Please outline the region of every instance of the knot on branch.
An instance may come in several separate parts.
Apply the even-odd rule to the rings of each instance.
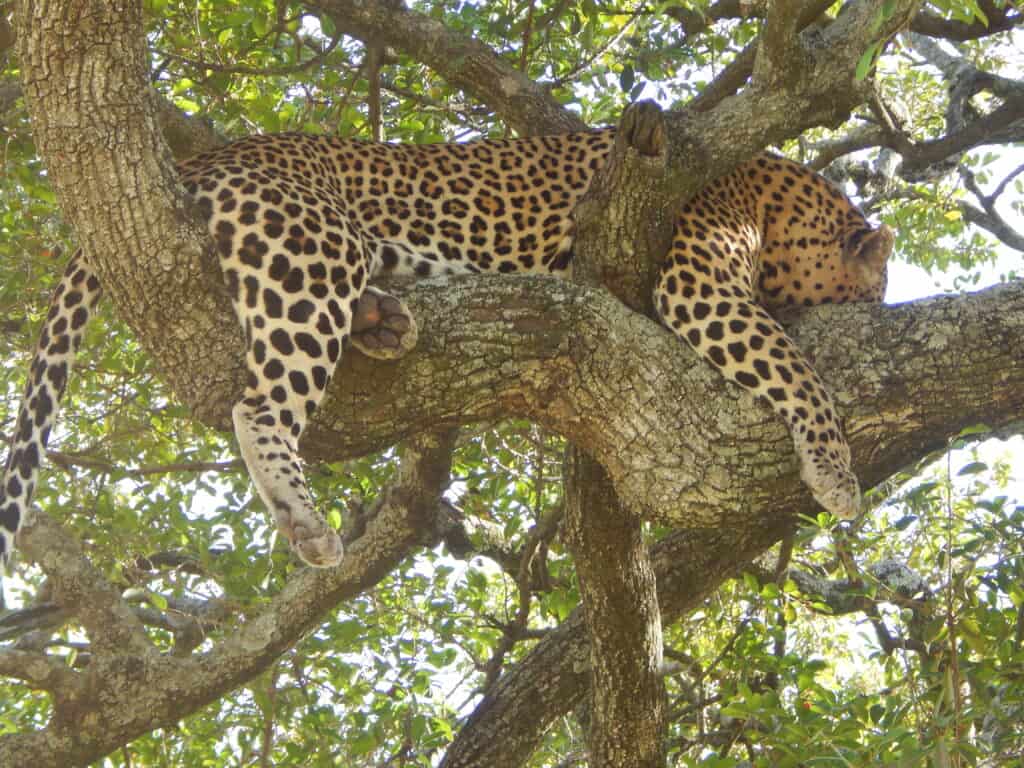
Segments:
[[[664,114],[659,106],[652,100],[642,100],[629,105],[622,116],[616,138],[617,153],[621,155],[626,147],[636,150],[642,156],[655,157],[665,154],[667,145],[667,134]]]
[[[635,311],[648,312],[657,266],[667,251],[671,238],[671,217],[679,202],[668,187],[669,142],[665,116],[653,101],[640,101],[626,108],[616,134],[615,145],[605,166],[595,177],[586,196],[576,209],[577,238],[574,260],[574,273],[581,282],[605,287]]]

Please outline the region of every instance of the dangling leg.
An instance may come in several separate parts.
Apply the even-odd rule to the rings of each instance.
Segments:
[[[341,355],[341,344],[350,327],[355,293],[346,283],[340,283],[322,296],[307,291],[284,294],[276,284],[264,289],[253,307],[248,300],[236,306],[246,332],[249,376],[245,396],[233,409],[234,424],[241,452],[260,497],[274,515],[280,532],[287,538],[305,563],[323,568],[335,565],[342,559],[341,539],[313,507],[298,457],[297,443],[321,399]],[[309,286],[321,294],[328,288],[322,283]]]
[[[312,566],[331,567],[342,560],[341,538],[313,507],[296,449],[308,420],[320,402],[339,359],[343,343],[350,330],[354,309],[365,284],[366,269],[362,246],[354,234],[323,228],[316,240],[299,242],[302,253],[274,252],[281,244],[243,232],[226,237],[222,228],[218,243],[223,253],[235,255],[224,264],[225,275],[246,338],[248,379],[244,397],[233,409],[234,426],[243,458],[259,495],[274,516],[279,529],[303,561]],[[341,248],[322,248],[334,254],[354,254],[351,259],[338,256],[329,261],[319,257],[322,242],[329,236],[345,245]],[[218,236],[218,223],[212,220],[211,229]]]
[[[86,326],[101,295],[99,282],[78,250],[72,257],[52,297],[49,313],[38,342],[20,409],[13,439],[0,481],[0,564],[6,565],[14,547],[15,537],[20,527],[28,523],[31,515],[30,503],[52,426],[56,418],[59,401],[62,395]]]
[[[280,411],[266,401],[265,396],[248,391],[246,397],[234,406],[232,413],[235,431],[243,458],[259,495],[274,516],[279,530],[289,541],[301,559],[307,564],[318,567],[332,567],[342,560],[343,551],[340,537],[314,508],[305,485],[304,475],[297,458],[297,439],[280,426]]]
[[[754,225],[735,227],[722,223],[710,228],[686,209],[678,223],[672,250],[664,263],[654,297],[662,321],[728,378],[767,400],[789,427],[801,462],[801,476],[821,505],[841,519],[850,519],[858,514],[860,495],[857,481],[850,467],[850,455],[832,398],[799,349],[767,311],[752,299],[752,260],[757,250],[758,233]],[[723,221],[743,221],[742,212],[735,212]]]

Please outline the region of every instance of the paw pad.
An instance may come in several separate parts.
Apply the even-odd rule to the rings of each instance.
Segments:
[[[400,300],[386,293],[373,289],[367,289],[360,298],[352,322],[351,339],[353,346],[367,356],[378,359],[390,360],[402,357],[415,346],[418,336],[418,329],[408,307]]]

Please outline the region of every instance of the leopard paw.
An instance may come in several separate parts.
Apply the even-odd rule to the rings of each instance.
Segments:
[[[418,329],[410,310],[401,300],[375,288],[367,287],[360,298],[352,321],[351,340],[353,346],[367,356],[376,359],[389,360],[401,358],[415,347],[418,337]]]
[[[815,499],[823,508],[842,520],[850,520],[856,518],[860,511],[861,496],[858,481],[853,473],[845,469],[818,466],[805,462],[801,474],[802,478],[811,491]]]
[[[291,544],[294,550],[303,562],[313,567],[326,568],[338,565],[343,557],[343,547],[341,539],[337,532],[329,528],[317,530],[311,530],[301,525],[297,525],[292,528]]]

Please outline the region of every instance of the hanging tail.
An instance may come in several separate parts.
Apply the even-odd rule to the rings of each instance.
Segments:
[[[50,309],[38,342],[19,412],[15,430],[0,482],[0,564],[6,569],[14,548],[15,537],[20,527],[30,520],[30,503],[49,436],[84,330],[101,296],[100,283],[79,250],[72,257],[51,299]]]

